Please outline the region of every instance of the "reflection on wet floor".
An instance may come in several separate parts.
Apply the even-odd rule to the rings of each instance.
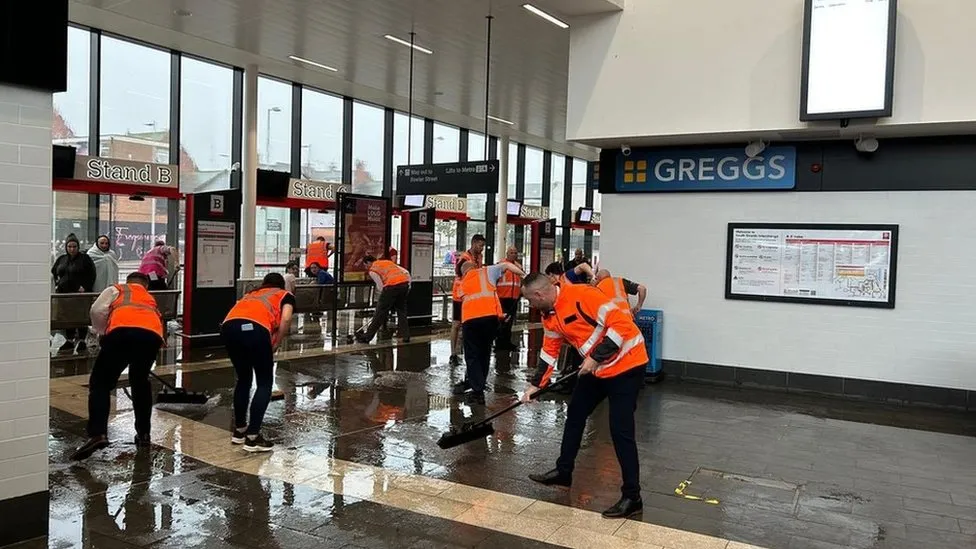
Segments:
[[[976,548],[976,423],[972,414],[851,402],[837,399],[670,383],[645,388],[637,413],[645,507],[642,522],[667,528],[644,528],[640,522],[592,520],[593,512],[574,517],[580,532],[562,528],[548,542],[578,547],[585,534],[612,536],[616,547],[632,542],[661,547],[743,547],[727,540],[771,548]],[[463,367],[448,366],[449,342],[435,340],[278,361],[276,383],[286,397],[269,408],[265,430],[283,448],[313,459],[340,460],[446,482],[436,494],[452,501],[466,501],[465,489],[484,489],[477,496],[529,520],[564,520],[576,509],[598,511],[617,501],[619,476],[603,408],[590,419],[571,490],[542,487],[526,480],[526,473],[550,468],[557,454],[568,397],[556,396],[498,418],[491,438],[444,451],[434,444],[443,431],[509,403],[524,387],[532,364],[527,349],[496,359],[487,406],[468,405],[451,396],[451,385],[463,378]],[[376,541],[384,513],[407,510],[369,502],[369,511],[348,511],[350,494],[338,489],[321,491],[207,466],[185,456],[159,450],[147,464],[137,465],[133,446],[115,445],[109,454],[82,466],[65,465],[66,450],[79,442],[81,422],[66,414],[52,412],[52,548],[58,539],[91,540],[105,536],[143,546],[192,546],[198,536],[218,547],[239,545],[300,546],[329,538],[319,529],[328,522],[349,535],[334,542],[373,547],[392,542]],[[184,386],[216,396],[210,406],[169,408],[178,415],[225,431],[229,429],[234,378],[231,368],[217,367],[180,374]],[[417,538],[416,546],[522,547],[524,535],[497,546],[491,530],[514,531],[491,527],[491,516],[478,517],[488,527],[464,537]],[[468,525],[411,512],[400,519],[442,532]],[[156,521],[128,539],[110,528],[142,520]],[[92,484],[105,484],[107,511],[97,497]],[[328,514],[338,496],[345,523]],[[134,485],[138,505],[127,511]],[[249,523],[234,522],[237,515],[252,517]],[[93,508],[99,517],[80,522]]]

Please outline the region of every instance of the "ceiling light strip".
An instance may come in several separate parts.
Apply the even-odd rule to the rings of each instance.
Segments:
[[[336,68],[319,63],[293,55],[289,55],[289,59],[306,64],[327,70],[333,72],[340,72]]]
[[[515,123],[507,120],[490,115],[489,114],[488,119],[501,123],[508,125],[514,125]]]
[[[410,47],[416,50],[426,54],[430,55],[434,52],[432,50],[413,44],[408,41],[400,39],[395,36],[387,34],[384,37],[389,40],[407,47]]]
[[[559,27],[563,29],[569,28],[569,25],[556,17],[530,4],[526,3],[522,7],[534,14]]]

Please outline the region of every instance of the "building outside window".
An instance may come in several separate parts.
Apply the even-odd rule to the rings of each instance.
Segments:
[[[233,70],[227,67],[183,56],[181,60],[180,129],[180,186],[183,193],[203,192],[229,189],[231,185],[231,159],[233,116]],[[168,150],[161,161],[168,164]]]
[[[384,164],[383,159],[384,125],[384,109],[356,101],[353,105],[352,153],[353,151],[352,189],[353,193],[379,196],[383,193],[383,174]]]
[[[258,163],[259,168],[291,173],[291,146],[292,86],[285,82],[262,76],[258,78],[257,139]]]

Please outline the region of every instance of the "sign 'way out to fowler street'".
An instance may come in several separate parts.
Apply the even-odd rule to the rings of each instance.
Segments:
[[[397,166],[397,195],[441,194],[476,194],[497,192],[499,173],[499,163],[496,159],[485,161]]]

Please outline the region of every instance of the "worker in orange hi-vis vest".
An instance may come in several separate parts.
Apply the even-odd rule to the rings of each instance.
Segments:
[[[455,264],[455,277],[452,289],[453,306],[452,310],[451,343],[451,353],[449,361],[452,366],[460,365],[459,352],[460,348],[462,318],[461,277],[461,267],[467,262],[473,262],[477,268],[483,266],[483,253],[486,243],[485,237],[479,233],[472,236],[469,250],[461,253]]]
[[[407,299],[411,283],[411,277],[409,272],[389,259],[377,259],[373,256],[367,255],[362,259],[367,268],[369,276],[375,283],[379,296],[374,314],[369,325],[361,332],[357,331],[355,338],[360,343],[369,343],[380,328],[386,321],[391,311],[396,308],[399,334],[404,343],[409,343],[410,338],[409,333],[407,305]]]
[[[150,426],[153,402],[152,390],[148,377],[164,339],[164,324],[155,300],[148,290],[150,283],[148,275],[138,272],[128,275],[125,284],[112,285],[103,290],[91,307],[92,329],[101,336],[99,352],[90,374],[88,407],[89,411],[88,430],[89,440],[73,454],[72,459],[81,460],[110,445],[107,435],[110,408],[110,393],[114,390],[123,371],[127,368],[135,421],[135,442],[138,447],[147,447],[150,443]]]
[[[326,241],[324,237],[320,236],[308,244],[306,251],[305,269],[308,269],[312,263],[317,263],[323,269],[329,271],[329,257],[332,253],[332,247]]]
[[[466,379],[454,387],[454,394],[464,394],[475,402],[483,404],[487,378],[489,371],[492,344],[496,337],[499,323],[505,317],[497,293],[497,284],[504,272],[512,272],[522,277],[526,274],[515,264],[502,262],[488,267],[476,267],[474,262],[468,261],[461,267],[462,281],[462,319],[463,341],[465,352]]]
[[[608,399],[610,431],[623,482],[621,499],[602,513],[607,518],[626,518],[642,511],[638,454],[635,438],[635,413],[638,395],[649,359],[641,332],[635,323],[633,316],[625,312],[600,290],[590,285],[575,284],[555,285],[543,274],[534,273],[523,280],[522,293],[532,306],[541,312],[544,331],[543,345],[537,370],[522,398],[523,402],[532,402],[531,396],[549,383],[563,343],[568,343],[584,357],[576,387],[567,409],[560,454],[554,469],[542,474],[528,475],[531,480],[547,485],[571,486],[575,463],[588,417],[604,399]]]
[[[274,379],[274,353],[281,341],[288,335],[295,304],[295,297],[286,290],[284,277],[279,272],[266,274],[260,287],[242,297],[227,315],[221,327],[221,336],[235,371],[236,381],[234,396],[234,425],[231,440],[232,444],[243,444],[245,452],[267,452],[273,450],[274,445],[263,437],[260,431],[267,408],[272,396],[272,387]],[[252,379],[256,380],[257,386],[252,400],[251,389]],[[248,401],[251,411],[248,416]]]
[[[505,271],[497,285],[497,292],[505,316],[501,322],[495,345],[496,350],[500,352],[514,351],[518,348],[512,341],[512,328],[517,316],[519,300],[521,296],[521,283],[522,277],[510,271]],[[509,246],[506,252],[506,256],[501,262],[512,264],[522,269],[522,265],[519,259],[519,251],[515,246]]]
[[[596,274],[595,279],[596,286],[624,311],[636,316],[641,309],[646,298],[647,290],[644,285],[631,281],[625,278],[614,278],[608,269],[599,269]],[[635,305],[631,306],[628,297],[632,295],[637,295],[637,301]]]

